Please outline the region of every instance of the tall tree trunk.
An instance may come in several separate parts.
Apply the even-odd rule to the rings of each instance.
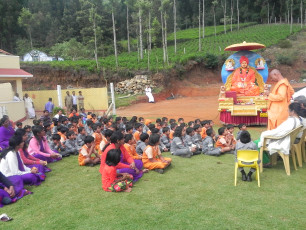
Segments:
[[[32,38],[31,29],[29,26],[28,30],[30,41],[31,52],[33,49],[33,45]]]
[[[292,33],[293,20],[292,9],[293,4],[293,0],[291,0],[291,18],[290,29],[290,33]]]
[[[224,0],[224,5],[222,0],[221,0],[221,4],[223,9],[224,16],[223,14],[224,18],[224,32],[226,35],[226,1],[228,0]]]
[[[237,0],[237,25],[238,31],[240,29],[239,26],[239,0]]]
[[[199,24],[199,32],[198,30],[199,36],[199,53],[201,50],[201,0],[199,0],[199,16],[198,20]]]
[[[303,26],[303,4],[302,0],[301,0],[300,7],[301,21],[301,29]]]
[[[216,37],[216,23],[215,10],[215,6],[213,6],[213,11],[214,25],[214,34]]]
[[[142,61],[143,57],[143,42],[142,27],[142,16],[141,9],[139,9],[139,38],[140,54],[140,58]]]
[[[129,29],[129,8],[127,3],[127,35],[128,49],[128,53],[130,53],[131,49],[130,48],[130,44]]]
[[[96,65],[98,71],[99,68],[98,58],[97,49],[97,41],[96,26],[96,20],[94,15],[93,18],[93,26],[94,30],[93,28],[94,32],[94,42],[95,50],[94,50]]]
[[[166,61],[169,66],[168,50],[167,47],[167,15],[168,14],[164,13],[164,27],[165,25],[164,32],[164,37],[165,45]]]
[[[177,43],[176,38],[176,29],[177,25],[176,20],[176,0],[174,0],[173,8],[174,22],[174,51],[176,55],[177,51],[177,45],[176,41]]]
[[[114,11],[112,7],[112,16],[113,30],[113,34],[114,46],[115,56],[116,68],[118,68],[118,56],[117,52],[116,37],[116,30],[115,26]]]
[[[149,9],[149,23],[148,27],[149,31],[148,36],[149,36],[148,41],[149,39],[149,52],[151,52],[152,46],[152,42],[151,27],[151,13]]]
[[[231,22],[231,31],[232,33],[232,28],[233,14],[234,9],[233,4],[233,0],[231,0],[231,20],[230,18]]]
[[[287,5],[286,3],[287,7],[287,22],[289,26],[290,24],[290,7],[289,6],[290,4],[287,0]]]
[[[270,17],[269,12],[270,14],[269,9],[269,1],[268,4],[268,8],[267,6],[268,14],[268,24],[270,24]]]
[[[166,60],[166,53],[165,46],[164,31],[164,21],[163,16],[163,12],[161,9],[161,22],[162,34],[162,38],[163,54],[163,61],[165,64]]]
[[[202,37],[205,38],[205,1],[203,0],[202,2],[203,6],[202,19],[202,29],[203,29],[202,33],[203,33]]]

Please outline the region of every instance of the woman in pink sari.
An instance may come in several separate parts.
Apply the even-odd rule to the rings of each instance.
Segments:
[[[47,164],[47,162],[39,159],[32,156],[28,153],[27,148],[28,147],[26,143],[27,138],[27,134],[25,130],[23,129],[17,129],[15,132],[15,136],[21,136],[23,140],[25,143],[23,148],[21,149],[19,149],[19,153],[24,165],[30,168],[36,167],[38,170],[38,172],[44,175],[45,175],[46,172],[50,172],[52,170],[46,166]]]
[[[60,160],[62,159],[60,154],[56,153],[50,149],[49,145],[45,137],[45,132],[42,126],[34,126],[33,131],[32,129],[34,137],[30,140],[30,141],[28,149],[28,153],[34,157],[39,159],[43,161],[47,161],[49,163],[55,162]]]

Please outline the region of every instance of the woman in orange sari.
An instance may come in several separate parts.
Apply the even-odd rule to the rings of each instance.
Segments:
[[[260,94],[259,88],[255,83],[255,71],[249,67],[249,60],[247,57],[243,56],[240,59],[240,61],[241,67],[236,69],[233,74],[232,81],[232,85],[230,90],[233,91],[237,92],[238,95],[252,96],[256,96]]]

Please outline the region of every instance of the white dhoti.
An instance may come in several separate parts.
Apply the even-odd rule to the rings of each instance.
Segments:
[[[151,92],[151,88],[146,88],[145,90],[147,98],[148,96],[149,102],[149,103],[152,102],[154,102],[154,98]]]
[[[33,106],[33,102],[31,98],[27,97],[29,98],[26,98],[24,99],[25,103],[25,107],[27,111],[28,117],[31,119],[35,118],[35,111]]]

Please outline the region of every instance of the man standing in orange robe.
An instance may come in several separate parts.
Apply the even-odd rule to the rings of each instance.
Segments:
[[[286,78],[283,77],[279,70],[275,69],[270,72],[269,76],[270,76],[272,80],[277,82],[272,91],[268,96],[269,101],[268,104],[268,130],[271,130],[276,128],[277,127],[288,118],[289,114],[288,113],[288,107],[290,103],[291,98],[294,93],[293,89]]]

